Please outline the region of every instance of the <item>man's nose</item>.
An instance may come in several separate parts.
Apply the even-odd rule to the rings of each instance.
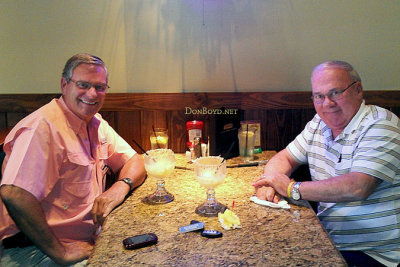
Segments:
[[[93,96],[97,96],[97,92],[94,86],[92,86],[87,90],[87,94]]]
[[[327,95],[325,95],[322,104],[326,106],[331,106],[329,105],[335,104],[335,101],[331,100],[331,98]]]

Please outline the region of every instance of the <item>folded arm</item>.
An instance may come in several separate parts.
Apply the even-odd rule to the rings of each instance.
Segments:
[[[259,199],[271,201],[277,203],[281,196],[287,196],[286,189],[290,182],[289,176],[300,164],[294,160],[286,149],[284,149],[272,157],[268,162],[264,169],[264,173],[258,178],[254,181],[252,185],[254,186],[256,195]]]
[[[77,242],[69,245],[63,244],[56,237],[47,223],[44,212],[43,211],[38,200],[29,192],[19,187],[12,185],[2,185],[0,189],[0,195],[10,215],[18,227],[41,251],[47,255],[57,263],[62,265],[76,263],[88,257],[92,250],[92,245],[85,242]]]
[[[301,183],[299,190],[303,199],[311,201],[328,202],[341,202],[356,201],[366,199],[376,188],[380,184],[382,180],[366,174],[358,172],[354,172],[319,181],[309,181]],[[288,151],[284,149],[272,158],[265,167],[264,174],[256,180],[253,184],[255,188],[257,197],[263,199],[276,202],[280,195],[287,197],[287,191],[290,181],[289,175],[300,165],[291,157]]]
[[[126,195],[129,193],[130,189],[129,185],[123,182],[117,182],[124,178],[130,178],[133,182],[134,187],[137,187],[143,183],[146,177],[146,172],[144,166],[144,161],[141,155],[135,154],[123,167],[119,175],[119,179],[106,191],[95,199],[94,204],[92,210],[93,219],[94,223],[98,225],[102,225],[105,219],[113,209],[124,201]]]

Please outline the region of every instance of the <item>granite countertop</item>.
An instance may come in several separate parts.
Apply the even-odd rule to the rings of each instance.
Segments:
[[[141,200],[156,189],[156,179],[151,177],[107,217],[88,262],[88,266],[249,266],[347,266],[312,210],[306,205],[291,205],[291,210],[276,209],[258,205],[249,200],[255,191],[250,183],[262,173],[263,165],[254,167],[228,168],[224,183],[216,188],[216,199],[230,208],[235,202],[233,210],[241,220],[243,228],[227,231],[221,227],[216,217],[201,217],[195,213],[195,208],[206,200],[206,190],[200,186],[195,177],[193,170],[175,169],[173,174],[165,180],[167,190],[175,195],[175,200],[165,205],[145,205]],[[153,231],[158,237],[158,244],[135,250],[125,250],[121,242],[124,238]],[[205,228],[223,232],[223,238],[209,239],[202,237],[199,232],[179,233],[179,227],[190,224],[191,219],[205,222]],[[176,154],[176,166],[193,168],[192,164],[187,162],[183,154]],[[266,151],[261,154],[256,154],[259,160],[269,158],[276,152]],[[239,158],[227,160],[227,165],[239,163]]]

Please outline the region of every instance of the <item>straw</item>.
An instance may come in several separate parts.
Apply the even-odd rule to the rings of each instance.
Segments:
[[[207,151],[207,156],[210,156],[210,137],[208,136]]]
[[[160,148],[160,145],[159,145],[157,136],[155,130],[154,125],[152,125],[153,134],[154,134],[157,145],[158,148]]]
[[[226,160],[224,157],[223,159],[215,171],[215,175],[217,173],[219,169],[225,161]]]
[[[155,162],[157,161],[152,157],[150,157],[148,153],[142,148],[140,144],[133,139],[131,140],[138,146],[141,151],[149,157]]]
[[[245,156],[248,156],[248,125],[247,123],[246,135],[245,150]]]
[[[232,142],[229,148],[225,154],[225,156],[217,168],[215,172],[215,174],[217,173],[219,169],[226,160],[225,157],[227,157],[231,151],[235,143],[236,142]]]

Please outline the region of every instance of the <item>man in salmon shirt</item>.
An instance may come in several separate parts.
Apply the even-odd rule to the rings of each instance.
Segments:
[[[104,102],[108,86],[108,72],[101,58],[88,54],[77,54],[68,60],[62,73],[61,84],[62,96],[45,105],[22,120],[15,126],[6,138],[4,148],[6,155],[3,166],[3,174],[0,190],[1,197],[0,206],[0,238],[2,242],[1,266],[46,266],[63,265],[84,266],[92,250],[96,231],[109,213],[125,199],[126,195],[143,182],[146,175],[142,157],[133,150],[129,144],[120,137],[98,113]],[[109,167],[116,173],[120,172],[118,180],[105,192],[105,172]]]

